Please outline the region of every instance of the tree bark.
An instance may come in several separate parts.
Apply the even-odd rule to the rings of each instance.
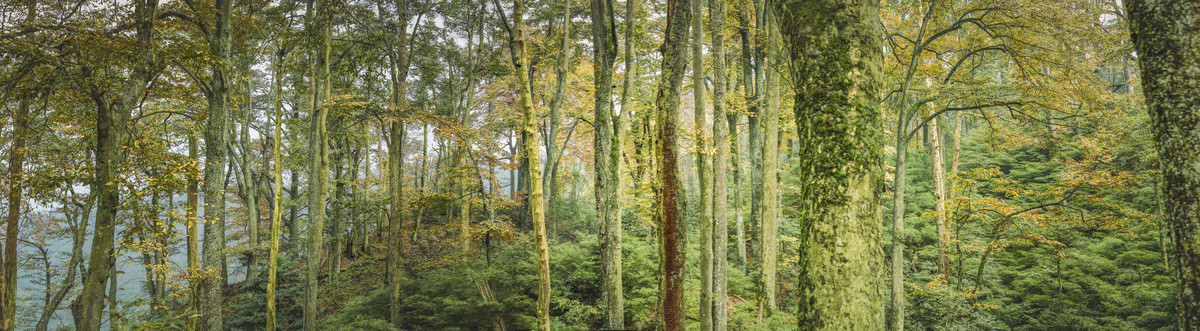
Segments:
[[[657,173],[657,189],[655,222],[658,226],[660,277],[660,321],[662,329],[670,331],[682,329],[684,279],[683,268],[686,258],[686,233],[682,213],[687,206],[678,175],[682,172],[678,163],[678,154],[679,147],[678,134],[680,99],[683,79],[687,69],[687,48],[689,24],[693,16],[690,0],[669,0],[664,44],[660,47],[663,55],[661,76],[656,94],[657,122],[657,160],[660,167]]]
[[[764,129],[761,179],[762,187],[762,199],[760,245],[761,270],[760,279],[763,312],[765,316],[771,316],[777,308],[776,297],[776,282],[778,247],[778,217],[779,203],[777,198],[779,194],[778,178],[779,158],[779,132],[780,96],[778,68],[783,67],[779,59],[780,45],[778,28],[772,15],[772,9],[768,6],[764,11],[764,20],[768,35],[767,56],[769,63],[765,72],[765,106],[761,114]]]
[[[135,15],[138,19],[137,38],[139,43],[138,64],[133,68],[131,76],[125,80],[115,99],[110,101],[105,100],[98,87],[93,86],[90,94],[97,108],[96,129],[95,176],[90,190],[96,194],[97,209],[90,256],[82,293],[72,305],[76,313],[76,328],[82,330],[99,330],[104,306],[105,286],[112,268],[110,258],[113,254],[116,214],[120,205],[118,186],[116,182],[117,168],[122,159],[119,153],[120,146],[123,141],[122,135],[132,110],[145,90],[146,84],[153,79],[152,66],[153,56],[151,44],[157,0],[146,0],[136,2]]]
[[[928,124],[931,148],[932,168],[934,183],[935,207],[935,222],[938,239],[938,258],[937,263],[938,273],[942,274],[946,281],[949,281],[949,260],[948,255],[950,235],[946,214],[946,184],[944,170],[944,149],[941,137],[941,128],[938,122],[938,118],[936,115]]]
[[[620,131],[620,121],[613,113],[612,88],[613,68],[617,54],[617,43],[612,0],[591,0],[592,42],[594,48],[593,70],[595,74],[594,116],[595,136],[594,143],[595,187],[594,191],[597,214],[601,224],[598,241],[601,247],[602,255],[601,275],[603,279],[602,293],[605,327],[611,329],[624,329],[622,262],[622,250],[621,243],[623,232],[620,215],[619,188],[620,141],[614,135],[614,131]]]
[[[7,179],[8,191],[8,197],[4,247],[0,259],[0,320],[0,329],[13,330],[15,325],[16,301],[17,256],[17,248],[19,229],[19,224],[22,212],[22,193],[24,178],[24,168],[26,141],[30,134],[29,129],[29,103],[28,96],[18,101],[17,109],[12,119],[13,131],[12,142],[9,151],[9,159]]]
[[[1166,212],[1171,230],[1174,255],[1172,268],[1178,281],[1178,326],[1180,330],[1200,330],[1200,169],[1195,165],[1200,164],[1200,71],[1196,70],[1200,65],[1200,32],[1194,28],[1200,21],[1200,3],[1188,1],[1152,0],[1126,0],[1125,4],[1129,19],[1131,35],[1141,68],[1143,88],[1161,165]]]
[[[707,119],[705,81],[703,66],[703,15],[701,0],[691,1],[692,7],[692,72],[694,116],[696,131],[695,139],[697,172],[699,192],[698,197],[700,208],[700,301],[698,310],[700,330],[705,331],[712,330],[712,286],[713,246],[712,235],[714,226],[712,216],[712,167],[708,154],[707,135],[704,129],[708,127]]]
[[[727,307],[728,230],[727,226],[728,210],[727,177],[726,168],[728,161],[730,138],[728,115],[725,110],[726,76],[724,33],[727,13],[726,0],[709,0],[709,21],[712,34],[712,49],[714,78],[713,101],[713,120],[715,125],[712,129],[713,140],[716,145],[715,154],[713,158],[713,235],[712,253],[714,257],[712,287],[713,298],[712,313],[712,329],[716,331],[725,331],[727,327],[728,312]]]
[[[525,42],[524,19],[525,5],[523,0],[514,0],[513,23],[510,38],[510,46],[513,55],[512,59],[517,78],[519,105],[523,115],[523,151],[528,165],[527,172],[530,183],[541,183],[541,170],[540,153],[537,141],[537,118],[533,108],[528,66],[529,62],[525,50]],[[543,194],[541,185],[529,185],[528,203],[534,229],[535,249],[538,268],[538,294],[536,316],[539,330],[550,330],[549,307],[551,285]]]
[[[273,158],[276,162],[273,174],[274,191],[268,262],[268,282],[266,298],[267,312],[267,330],[276,330],[276,291],[282,212],[282,170],[283,166],[282,157],[282,94],[282,70],[285,51],[280,49],[274,64],[275,100],[275,121]]]
[[[308,27],[313,30],[320,49],[315,61],[311,62],[312,77],[309,81],[311,97],[310,110],[310,125],[308,153],[309,157],[308,164],[309,183],[308,188],[309,220],[306,250],[305,287],[303,307],[304,331],[315,331],[318,317],[317,304],[319,293],[318,282],[319,270],[322,260],[321,255],[324,245],[324,224],[326,216],[326,208],[328,173],[328,142],[326,122],[328,110],[324,105],[329,89],[330,82],[329,71],[329,61],[331,42],[331,24],[326,21],[327,10],[324,4],[314,8],[310,0],[309,7]]]
[[[389,205],[388,222],[387,281],[389,289],[389,320],[398,328],[402,314],[400,310],[400,284],[402,277],[402,267],[401,260],[406,242],[403,235],[404,227],[402,223],[404,210],[403,199],[403,170],[404,158],[403,143],[406,138],[405,126],[401,118],[403,112],[408,105],[406,88],[409,63],[407,42],[408,38],[407,28],[409,23],[410,14],[407,0],[396,0],[397,15],[397,25],[400,29],[396,36],[392,61],[393,89],[392,93],[391,126],[388,139],[388,171]]]
[[[801,204],[799,264],[799,300],[797,308],[798,328],[804,330],[849,330],[878,328],[885,324],[881,289],[883,285],[879,197],[882,186],[882,129],[880,105],[882,50],[878,2],[861,0],[788,1],[772,0],[791,62],[795,96],[795,112],[802,158],[798,159]]]

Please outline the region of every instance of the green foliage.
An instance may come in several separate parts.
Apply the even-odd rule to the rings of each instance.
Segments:
[[[239,295],[227,301],[228,308],[236,314],[226,317],[226,325],[232,330],[261,330],[266,327],[267,309],[266,310],[267,266],[264,259],[259,267],[263,272],[257,277],[249,278],[241,285]],[[301,328],[303,322],[303,309],[302,305],[303,287],[303,276],[300,269],[289,267],[297,265],[290,254],[282,254],[278,262],[280,267],[277,274],[276,303],[276,324],[278,330],[289,330]]]

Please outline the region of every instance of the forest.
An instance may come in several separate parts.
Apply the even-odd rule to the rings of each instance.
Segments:
[[[0,330],[1196,330],[1200,328],[1200,1],[1172,0],[0,0]]]

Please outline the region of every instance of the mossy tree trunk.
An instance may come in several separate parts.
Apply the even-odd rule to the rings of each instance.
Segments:
[[[656,94],[657,122],[657,137],[656,146],[658,163],[656,209],[655,219],[658,229],[660,276],[660,316],[661,329],[670,331],[683,329],[683,303],[684,279],[683,268],[685,261],[686,234],[683,214],[686,204],[679,177],[678,152],[679,148],[678,135],[680,97],[683,79],[687,69],[687,48],[689,24],[693,15],[690,0],[669,0],[664,44],[661,49],[663,54],[661,74]]]
[[[702,1],[694,0],[692,4],[692,78],[694,111],[696,159],[699,191],[697,195],[700,219],[700,295],[698,314],[700,330],[705,331],[712,330],[712,281],[713,245],[712,236],[713,230],[712,207],[712,167],[708,156],[707,133],[703,128],[708,128],[706,102],[703,49],[703,16]]]
[[[712,308],[712,329],[718,331],[727,330],[727,283],[728,255],[727,251],[728,237],[727,219],[728,215],[727,173],[726,166],[728,161],[730,138],[729,123],[725,105],[725,97],[727,76],[725,71],[724,34],[727,12],[725,0],[709,0],[709,20],[712,37],[713,68],[714,74],[713,105],[713,115],[714,125],[712,129],[713,141],[716,145],[713,161],[713,214],[712,253],[714,257],[713,266],[712,291],[713,301]]]
[[[1125,0],[1131,34],[1141,69],[1143,89],[1152,125],[1163,178],[1162,195],[1165,199],[1165,209],[1172,236],[1174,259],[1171,267],[1178,281],[1178,326],[1180,330],[1200,330],[1200,166],[1200,100],[1200,30],[1195,29],[1200,23],[1200,3],[1192,1],[1152,0]]]
[[[602,253],[601,258],[602,296],[605,328],[624,329],[624,316],[621,242],[623,229],[620,216],[619,189],[620,142],[613,133],[621,129],[619,119],[613,114],[612,87],[613,68],[617,54],[617,43],[612,0],[591,0],[592,42],[594,48],[593,70],[595,74],[594,116],[595,134],[594,145],[595,173],[595,201],[600,225],[599,242]]]
[[[798,328],[804,330],[852,330],[878,328],[885,324],[882,299],[883,277],[879,198],[882,187],[882,131],[880,105],[882,50],[878,2],[867,0],[822,0],[818,1],[772,0],[792,65],[792,80],[796,94],[794,108],[798,131],[800,199],[799,298],[797,309]]]

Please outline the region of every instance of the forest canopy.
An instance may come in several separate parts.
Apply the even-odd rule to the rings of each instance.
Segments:
[[[290,330],[529,329],[696,330],[985,330],[1200,330],[1200,109],[1200,4],[1182,0],[123,0],[3,0],[0,11],[0,330]]]

